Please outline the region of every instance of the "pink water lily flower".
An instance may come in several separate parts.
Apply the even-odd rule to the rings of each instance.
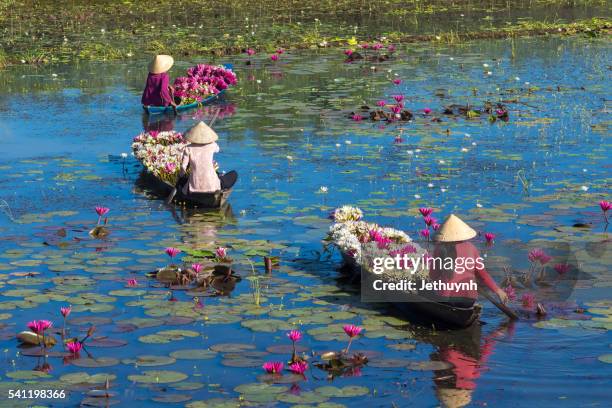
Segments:
[[[35,320],[28,323],[27,322],[27,327],[33,332],[37,334],[43,334],[45,330],[46,330],[53,326],[52,322],[45,320],[39,320],[37,321]]]
[[[127,280],[127,286],[130,287],[136,287],[138,284],[137,280],[132,278]]]
[[[165,249],[165,253],[171,258],[175,257],[175,256],[181,252],[179,249],[172,247],[168,247]]]
[[[70,316],[71,310],[71,306],[66,306],[68,307],[60,307],[60,312],[64,319],[68,317],[69,314]]]
[[[539,261],[541,265],[543,265],[547,264],[552,258],[552,257],[545,253],[544,253],[540,256]]]
[[[398,78],[392,80],[393,84],[398,85],[400,85],[402,82],[402,80]]]
[[[392,53],[396,51],[396,46],[394,44],[390,44],[387,48],[390,53]]]
[[[380,107],[383,107],[387,105],[387,102],[384,100],[380,100],[376,102],[376,105]]]
[[[192,269],[194,270],[196,274],[199,274],[201,272],[202,266],[200,263],[195,263],[191,265]]]
[[[494,241],[496,237],[496,236],[494,233],[488,232],[484,234],[485,239],[487,243],[488,244],[492,244]]]
[[[250,48],[249,47],[246,51],[246,53],[248,56],[252,56],[256,53],[254,49]]]
[[[604,216],[605,222],[608,223],[608,217],[607,213],[612,207],[612,202],[607,201],[605,200],[601,200],[599,204]]]
[[[543,250],[539,248],[534,248],[536,249],[532,249],[528,254],[528,258],[530,262],[535,262],[539,260],[542,256],[542,255],[546,255],[545,254]]]
[[[308,363],[304,361],[297,361],[297,362],[290,364],[289,367],[290,371],[295,374],[301,375],[305,374],[304,373],[308,368]]]
[[[358,114],[353,114],[355,115],[351,115],[353,116],[351,117],[353,121],[361,121],[363,118],[364,117]]]
[[[65,344],[67,350],[74,355],[78,355],[82,348],[82,344],[78,341],[70,341]]]
[[[96,206],[95,209],[96,212],[99,217],[101,217],[107,214],[110,210],[109,208],[101,206]]]
[[[400,114],[402,109],[402,105],[400,104],[396,104],[398,105],[394,105],[390,108],[391,110],[394,114],[398,115]]]
[[[270,59],[273,61],[278,61],[279,57],[279,55],[277,54],[272,54],[271,56],[270,54]]]
[[[441,226],[442,225],[438,223],[434,223],[432,224],[432,228],[434,231],[438,231]]]
[[[430,235],[430,233],[429,229],[422,229],[419,233],[421,236],[427,239],[429,239]]]
[[[433,111],[429,108],[424,108],[423,110],[424,114],[428,115],[429,114]]]
[[[399,103],[403,101],[404,100],[404,96],[402,95],[394,95],[393,98],[395,101]]]
[[[299,330],[292,330],[287,333],[287,337],[294,343],[295,343],[301,340],[303,335],[302,334]]]
[[[344,51],[344,54],[348,57],[350,57],[354,52],[353,50],[349,49],[348,49]]]
[[[566,263],[564,264],[555,264],[553,268],[559,275],[563,275],[569,271],[570,269],[570,265]]]
[[[353,338],[357,336],[361,333],[363,329],[360,327],[355,325],[349,324],[351,325],[345,325],[344,324],[343,329],[347,336],[351,338]]]
[[[227,255],[227,249],[224,247],[217,247],[215,253],[218,259],[225,259]]]
[[[282,362],[274,361],[272,362],[267,362],[263,364],[262,368],[269,374],[277,374],[281,372],[282,372],[284,365]]]
[[[523,306],[529,309],[533,308],[535,304],[535,297],[533,294],[529,293],[524,293],[521,298],[521,302]]]
[[[426,217],[432,214],[433,213],[433,209],[432,208],[424,207],[423,208],[419,208],[419,211],[423,217]]]
[[[277,48],[275,52],[280,55],[281,54],[282,54],[286,51],[282,48]]]
[[[514,301],[516,298],[516,293],[512,285],[508,285],[503,289],[506,294],[507,295],[509,300]]]
[[[375,43],[372,47],[373,49],[378,51],[379,50],[383,48],[384,47],[383,44],[379,43]]]
[[[423,218],[423,220],[427,226],[431,226],[432,224],[436,223],[437,220],[434,218],[428,215]]]

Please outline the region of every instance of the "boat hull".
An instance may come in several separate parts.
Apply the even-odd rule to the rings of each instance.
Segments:
[[[194,102],[189,104],[179,105],[178,104],[176,108],[177,112],[181,112],[201,106],[208,104],[218,99],[224,92],[224,90],[219,93],[220,94],[210,96],[206,98],[199,102]],[[143,110],[150,115],[170,113],[174,112],[172,106],[143,106]]]
[[[405,292],[405,302],[388,302],[412,322],[432,327],[456,329],[469,327],[479,320],[481,310],[481,306],[477,304],[466,308],[452,306],[446,303],[438,302],[428,299],[421,295],[413,293]],[[341,252],[344,263],[344,270],[350,274],[353,281],[360,281],[361,277],[361,268],[354,258],[345,253]]]
[[[226,204],[230,195],[231,195],[232,189],[231,188],[226,190],[221,190],[209,193],[192,193],[185,196],[181,191],[177,191],[173,201],[193,207],[204,208],[220,208]],[[152,174],[144,169],[141,175],[145,186],[155,194],[165,198],[170,195],[174,188],[175,187],[168,183],[157,178]]]

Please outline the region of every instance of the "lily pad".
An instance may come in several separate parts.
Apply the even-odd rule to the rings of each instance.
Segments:
[[[80,367],[92,368],[113,366],[119,364],[119,360],[115,358],[111,357],[97,357],[95,358],[80,358],[71,360],[71,364]]]
[[[201,349],[185,349],[183,350],[178,350],[171,353],[170,352],[170,356],[176,359],[197,360],[202,360],[211,359],[217,356],[217,352],[211,350]]]
[[[315,393],[316,392],[327,397],[354,397],[366,395],[370,392],[367,387],[359,386],[347,386],[343,387],[327,386],[323,386],[315,389]]]
[[[136,366],[142,366],[146,367],[151,366],[160,366],[172,364],[176,362],[176,358],[166,356],[150,355],[142,355],[134,359],[125,359],[121,361],[124,364],[132,364]]]
[[[155,384],[180,382],[188,377],[187,375],[180,372],[175,371],[153,370],[148,371],[144,371],[140,374],[134,375],[129,375],[128,378],[131,381],[139,383],[146,383]]]

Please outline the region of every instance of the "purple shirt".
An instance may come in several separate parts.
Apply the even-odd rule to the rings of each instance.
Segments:
[[[141,103],[146,106],[167,106],[171,104],[172,98],[169,88],[169,77],[168,73],[154,74],[149,72],[142,96]]]

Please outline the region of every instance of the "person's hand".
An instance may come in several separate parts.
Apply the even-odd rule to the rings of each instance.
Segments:
[[[504,290],[500,289],[498,289],[496,293],[502,303],[507,303],[509,299],[508,300],[508,296]]]

